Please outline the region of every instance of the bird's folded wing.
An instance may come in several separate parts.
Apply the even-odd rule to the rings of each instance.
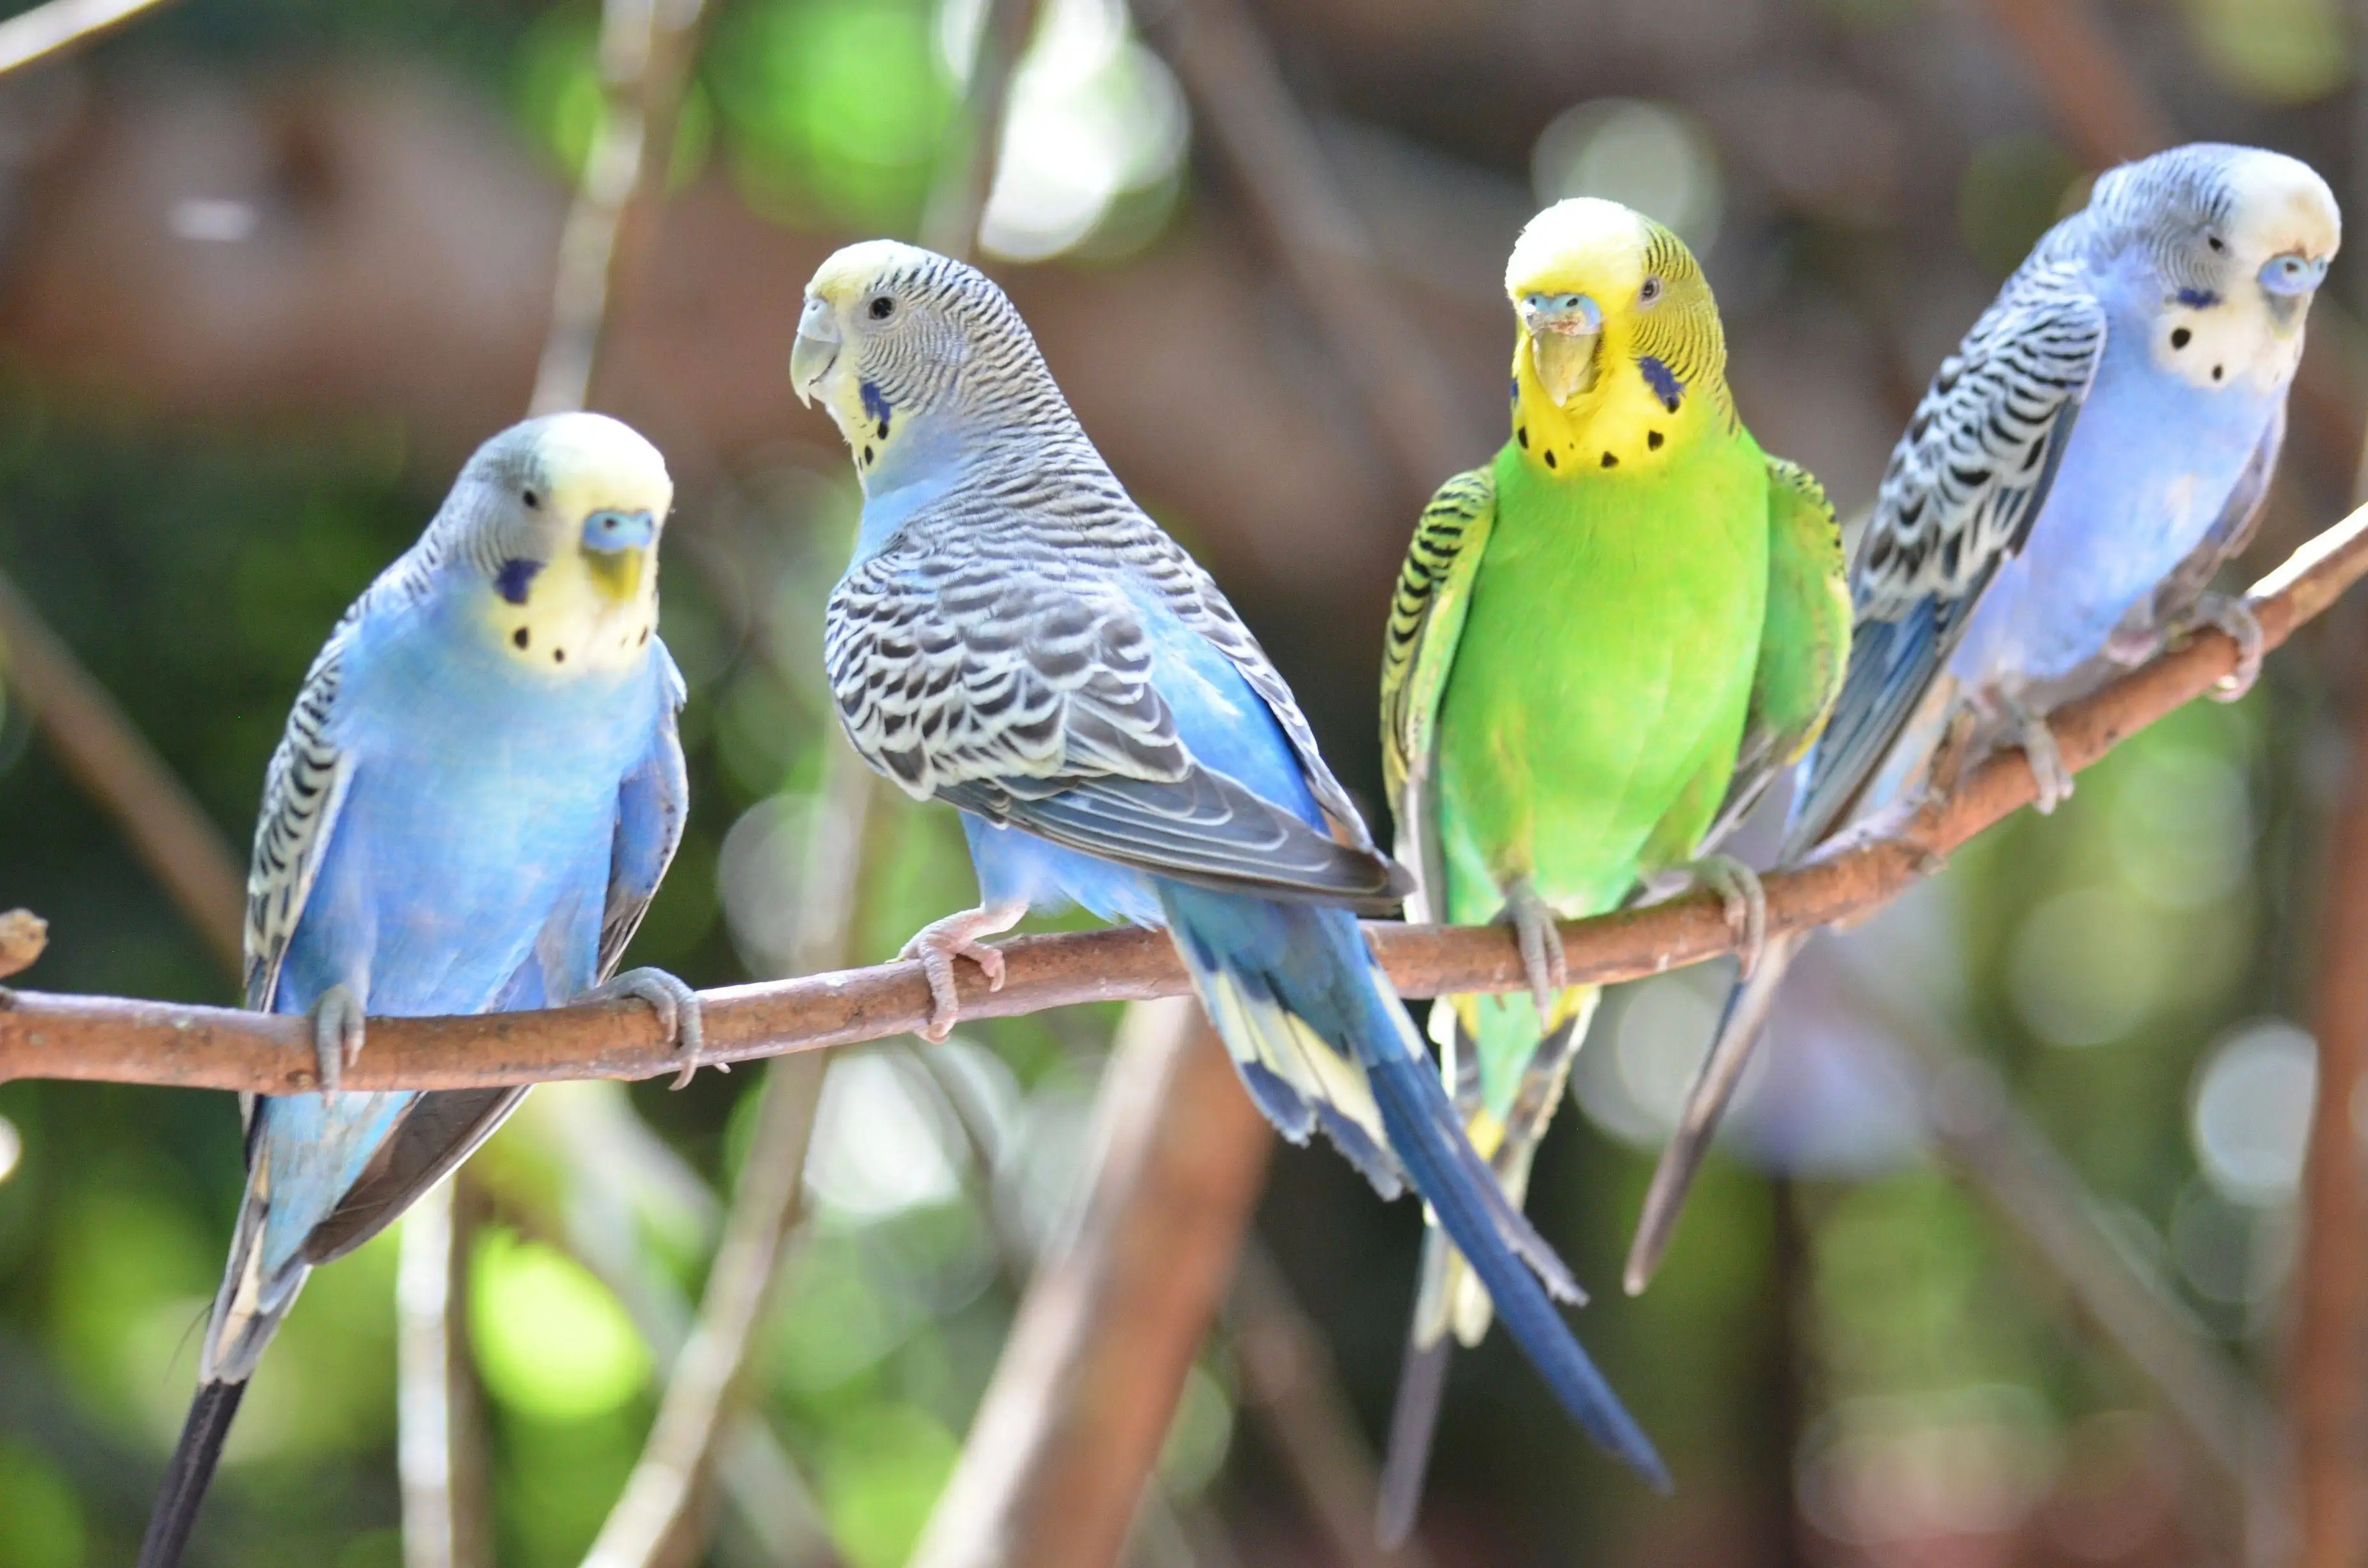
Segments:
[[[1852,575],[1856,623],[1844,686],[1817,747],[1787,836],[1787,853],[1802,853],[1840,824],[1950,655],[1998,567],[2021,551],[2044,503],[2105,344],[2106,317],[2078,263],[2052,235],[2009,283],[1940,370],[1890,460]]]
[[[1459,474],[1448,481],[1427,505],[1416,528],[1395,594],[1384,643],[1381,709],[1385,781],[1396,824],[1398,858],[1414,869],[1418,885],[1407,915],[1417,920],[1441,920],[1445,911],[1444,867],[1434,814],[1435,748],[1440,707],[1469,608],[1472,588],[1496,517],[1494,471],[1485,468]]]

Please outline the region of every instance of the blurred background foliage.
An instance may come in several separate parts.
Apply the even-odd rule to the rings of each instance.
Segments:
[[[1683,973],[1623,990],[1603,1014],[1531,1207],[1599,1296],[1579,1327],[1674,1463],[1679,1494],[1658,1502],[1583,1447],[1499,1336],[1456,1367],[1425,1531],[1437,1562],[2131,1562],[2226,1556],[2237,1505],[2130,1364],[2089,1325],[1984,1190],[1935,1155],[1916,1085],[1938,1049],[1986,1059],[2085,1187],[2114,1251],[2209,1347],[2275,1383],[2314,1065],[2307,1027],[2316,869],[2344,747],[2329,716],[2360,653],[2357,617],[2339,613],[2235,707],[2195,706],[2115,753],[2053,819],[2016,818],[1869,928],[1826,944],[1654,1290],[1631,1303],[1612,1285],[1645,1177],[1712,1020],[1723,976]],[[239,844],[296,681],[343,605],[416,534],[461,451],[522,399],[563,185],[586,159],[600,117],[596,7],[578,0],[184,0],[75,63],[0,86],[0,559]],[[1746,416],[1860,508],[1914,392],[2031,241],[2085,192],[2081,160],[1987,8],[1970,0],[1508,0],[1436,11],[1378,0],[1274,0],[1258,10],[1405,301],[1486,434],[1507,335],[1493,269],[1532,204],[1586,192],[1634,202],[1690,237],[1723,297]],[[779,384],[799,280],[844,237],[913,231],[937,183],[984,6],[974,0],[723,0],[671,169],[684,251],[655,265],[650,315],[620,335],[615,408],[657,434],[685,483],[668,553],[664,632],[687,675],[695,808],[682,854],[631,956],[709,985],[786,973],[826,746],[818,615],[852,532],[845,460]],[[1186,95],[1119,0],[1047,0],[1019,75],[982,236],[1123,475],[1218,571],[1284,663],[1355,787],[1378,798],[1370,697],[1382,596],[1413,511],[1219,166],[1195,154]],[[1115,1013],[1089,1007],[841,1054],[829,1074],[806,1181],[809,1208],[766,1339],[758,1411],[803,1486],[769,1506],[812,1529],[785,1559],[759,1508],[727,1496],[712,1561],[901,1564],[953,1461],[1034,1256],[1074,1218],[1088,1106]],[[229,1096],[23,1082],[0,1085],[0,1568],[127,1562],[181,1407],[239,1186]],[[748,1131],[748,1075],[706,1075],[679,1095],[655,1085],[549,1087],[471,1167],[476,1231],[465,1315],[485,1406],[498,1562],[532,1568],[577,1561],[638,1451]],[[376,1568],[401,1561],[393,1477],[393,1236],[317,1277],[257,1379],[193,1560]],[[2092,7],[2124,63],[2189,133],[2258,141],[2311,157],[2343,193],[2359,188],[2355,21],[2331,0],[2117,0]],[[51,920],[40,988],[225,1001],[204,951],[12,708],[0,710],[0,899]],[[1325,1335],[1366,1434],[1378,1434],[1397,1366],[1419,1216],[1378,1206],[1328,1153],[1280,1154],[1259,1231]],[[1329,1562],[1220,1332],[1193,1375],[1133,1551],[1144,1564]],[[854,956],[875,961],[973,892],[954,818],[895,798],[871,824]],[[2356,455],[2356,262],[2342,263],[2316,331],[2337,416],[2300,412],[2262,558],[2333,516]],[[369,326],[416,254],[422,277],[486,278]],[[310,318],[244,297],[318,273],[326,302]],[[387,192],[459,190],[447,235]],[[1280,463],[1210,442],[1230,428],[1291,441]],[[425,80],[444,142],[401,111]]]

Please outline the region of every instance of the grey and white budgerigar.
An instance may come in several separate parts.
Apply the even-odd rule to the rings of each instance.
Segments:
[[[1210,577],[1136,506],[1078,425],[1018,312],[995,284],[968,265],[883,240],[837,252],[809,284],[791,367],[796,391],[826,408],[849,444],[866,496],[853,560],[831,597],[825,640],[829,678],[846,732],[863,757],[911,795],[960,806],[980,882],[981,907],[932,923],[913,942],[938,998],[937,1033],[955,1018],[954,963],[973,960],[999,983],[1002,958],[980,938],[1010,928],[1030,910],[1077,903],[1107,918],[1168,929],[1253,1100],[1287,1137],[1304,1141],[1318,1126],[1385,1197],[1413,1185],[1478,1274],[1514,1337],[1587,1432],[1656,1482],[1666,1479],[1652,1448],[1559,1317],[1547,1292],[1577,1297],[1567,1270],[1508,1199],[1470,1142],[1408,1017],[1358,928],[1358,908],[1394,905],[1406,888],[1322,757],[1292,694]]]

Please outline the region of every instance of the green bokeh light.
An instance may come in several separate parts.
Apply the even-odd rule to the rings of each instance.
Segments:
[[[495,1401],[524,1415],[553,1421],[578,1420],[614,1412],[647,1386],[652,1371],[651,1356],[616,1298],[580,1266],[551,1247],[495,1229],[483,1235],[472,1262],[470,1320],[472,1343],[485,1386]]]
[[[931,1415],[912,1404],[891,1403],[860,1407],[834,1426],[822,1454],[819,1488],[833,1543],[848,1568],[897,1568],[908,1559],[935,1502],[952,1471],[960,1446],[953,1433]]]

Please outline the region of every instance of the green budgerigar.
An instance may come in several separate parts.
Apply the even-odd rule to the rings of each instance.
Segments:
[[[1491,464],[1449,480],[1421,516],[1401,577],[1387,633],[1383,689],[1383,752],[1403,859],[1419,879],[1409,916],[1461,924],[1508,921],[1517,932],[1534,996],[1443,998],[1432,1014],[1449,1086],[1474,1143],[1517,1203],[1598,999],[1597,987],[1569,984],[1553,921],[1615,910],[1645,885],[1681,876],[1717,888],[1748,944],[1765,926],[1758,882],[1740,864],[1704,851],[1822,726],[1845,665],[1851,618],[1837,524],[1820,488],[1802,469],[1766,455],[1739,420],[1725,377],[1725,340],[1713,295],[1696,260],[1672,231],[1617,203],[1584,198],[1562,202],[1533,218],[1511,253],[1506,284],[1519,323],[1510,391],[1512,436]],[[1451,1341],[1476,1344],[1491,1320],[1488,1298],[1434,1226],[1427,1248],[1382,1498],[1382,1534],[1395,1543],[1412,1527]]]

